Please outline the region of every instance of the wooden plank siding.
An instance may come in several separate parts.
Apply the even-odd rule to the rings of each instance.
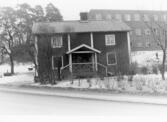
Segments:
[[[127,71],[129,64],[128,44],[127,39],[127,32],[95,32],[91,34],[93,34],[93,38],[94,48],[101,51],[101,53],[97,55],[97,62],[106,66],[107,66],[109,72],[114,72],[119,71],[123,73],[127,73]],[[38,53],[39,73],[42,74],[45,72],[50,72],[49,70],[53,71],[52,68],[52,56],[63,56],[63,62],[64,66],[65,66],[69,64],[69,57],[66,53],[68,50],[68,34],[62,34],[63,40],[63,46],[60,48],[52,48],[51,45],[51,36],[55,36],[53,35],[38,35]],[[90,33],[76,33],[74,34],[70,34],[70,38],[71,42],[70,41],[71,46],[71,50],[72,49],[82,44],[85,44],[91,46],[91,38]],[[106,58],[107,53],[112,52],[115,51],[116,53],[117,61],[117,65],[107,65],[107,56]],[[106,46],[105,43],[105,35],[108,34],[115,34],[116,45],[112,46]],[[56,76],[56,69],[54,72]]]

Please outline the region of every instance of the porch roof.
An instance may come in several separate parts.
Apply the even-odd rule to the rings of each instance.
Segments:
[[[102,52],[98,50],[87,45],[85,44],[83,44],[79,46],[74,48],[66,53],[67,54],[73,53],[74,52],[84,47],[92,51],[97,53],[101,53]]]

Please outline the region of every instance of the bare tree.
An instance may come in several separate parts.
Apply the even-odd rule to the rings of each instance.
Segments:
[[[165,64],[166,60],[167,44],[167,24],[166,22],[154,21],[153,22],[153,18],[151,18],[152,20],[148,21],[150,22],[145,21],[145,25],[149,28],[150,32],[150,34],[151,34],[155,44],[162,50],[163,54],[162,63],[160,67],[160,71],[162,76],[162,79],[165,80]]]
[[[11,68],[11,74],[14,74],[14,52],[15,40],[18,34],[17,27],[16,28],[16,23],[15,23],[16,21],[15,10],[9,7],[5,7],[1,9],[0,24],[0,30],[1,28],[0,37],[0,46],[1,50],[5,51],[5,53],[9,56]]]

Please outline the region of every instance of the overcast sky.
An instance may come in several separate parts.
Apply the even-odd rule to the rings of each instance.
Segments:
[[[136,9],[141,10],[139,9],[150,10],[167,10],[167,0],[0,0],[0,6],[10,6],[14,7],[17,3],[23,3],[25,2],[31,5],[31,6],[38,5],[46,6],[46,4],[50,2],[52,3],[59,9],[65,20],[72,20],[79,19],[79,13],[82,11],[88,11],[91,9]]]

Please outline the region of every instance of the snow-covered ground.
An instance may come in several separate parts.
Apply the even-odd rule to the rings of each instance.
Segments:
[[[161,63],[162,61],[163,54],[162,51],[135,51],[137,52],[132,52],[131,55],[132,62],[137,62],[139,66],[145,66],[152,65],[156,63]],[[156,53],[158,54],[158,58],[157,60]]]
[[[31,63],[27,63],[25,64],[15,64],[15,75],[11,76],[3,76],[4,73],[9,72],[10,72],[10,66],[11,65],[7,64],[0,65],[0,84],[13,83],[17,83],[21,82],[19,83],[33,82],[33,77],[34,73],[33,69],[32,71],[28,71],[28,68],[32,66],[32,64]]]
[[[55,85],[42,85],[38,83],[34,83],[33,79],[34,77],[34,71],[28,71],[28,68],[32,66],[32,64],[16,64],[15,66],[15,70],[16,74],[12,76],[5,76],[1,75],[0,80],[0,84],[4,84],[8,83],[13,84],[23,84],[27,83],[29,85],[41,87],[45,86],[52,87],[58,87],[77,88],[97,89],[107,89],[119,91],[138,92],[146,92],[153,93],[151,92],[167,93],[167,82],[161,80],[161,76],[160,74],[156,75],[155,74],[141,75],[135,75],[132,82],[129,82],[127,76],[124,76],[124,79],[117,81],[117,77],[105,78],[103,80],[99,78],[85,79],[75,79],[74,78],[73,83],[70,81],[62,81]],[[158,53],[159,60],[161,60],[162,54],[160,51],[153,52],[149,51],[144,51],[146,52],[136,52],[132,54],[132,60],[138,62],[138,64],[143,65],[152,62],[156,60],[156,55],[154,54]],[[10,66],[7,64],[3,65],[0,65],[0,74],[2,74],[5,72],[10,71]],[[167,73],[166,76],[167,78]]]

